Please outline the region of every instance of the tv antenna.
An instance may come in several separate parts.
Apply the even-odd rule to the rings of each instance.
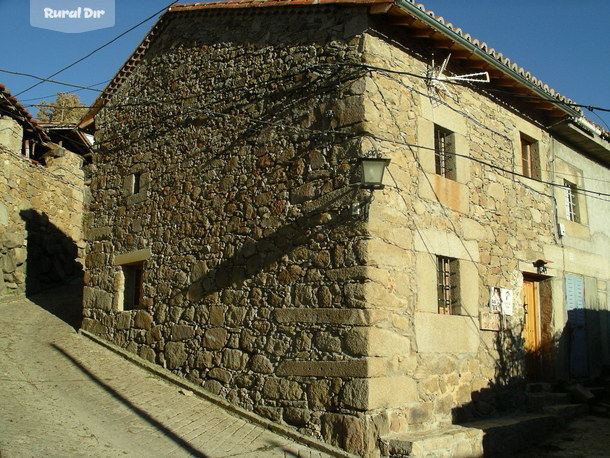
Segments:
[[[445,92],[450,98],[456,99],[449,90],[445,82],[470,82],[489,83],[490,81],[489,73],[486,71],[460,75],[449,76],[444,74],[451,56],[451,52],[444,60],[438,69],[435,67],[434,58],[432,60],[432,64],[429,73],[429,85],[435,88],[440,95],[441,90]]]

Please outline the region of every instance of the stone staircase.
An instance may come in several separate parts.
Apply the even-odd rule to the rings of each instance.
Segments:
[[[583,394],[588,390],[581,390],[580,394],[588,399],[581,398],[579,403],[573,403],[574,394],[567,392],[554,392],[551,384],[543,383],[527,384],[526,395],[527,403],[524,410],[515,412],[509,415],[470,422],[462,425],[452,425],[427,432],[395,433],[382,437],[380,447],[382,456],[443,457],[472,457],[491,456],[495,457],[510,456],[528,448],[543,438],[563,427],[574,418],[589,413],[589,396]]]
[[[461,458],[483,456],[483,430],[456,425],[451,425],[446,427],[427,432],[395,433],[387,435],[381,438],[380,448],[382,456],[401,457],[450,457]]]

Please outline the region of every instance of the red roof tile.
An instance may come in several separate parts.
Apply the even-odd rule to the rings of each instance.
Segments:
[[[12,117],[21,123],[29,125],[31,130],[39,136],[42,141],[49,141],[50,139],[38,124],[38,123],[28,111],[18,101],[3,84],[0,84],[0,109],[2,109],[2,114],[4,114]]]
[[[224,1],[202,2],[183,4],[177,4],[169,8],[169,12],[189,11],[205,9],[238,8],[292,6],[302,6],[332,4],[357,4],[362,5],[385,4],[391,4],[394,2],[387,0],[226,0]]]

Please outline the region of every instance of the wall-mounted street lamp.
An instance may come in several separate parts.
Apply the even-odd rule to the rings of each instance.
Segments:
[[[378,189],[383,189],[384,185],[382,185],[384,173],[391,159],[383,158],[361,158],[358,160],[360,169],[361,179],[360,188],[367,189],[373,190]]]
[[[370,193],[363,202],[356,202],[352,204],[352,215],[357,216],[363,213],[365,221],[368,221],[370,203],[374,200],[373,191],[383,189],[383,177],[386,169],[390,162],[390,159],[384,158],[359,158],[358,161],[360,176],[360,183],[356,184],[362,189],[369,189]]]

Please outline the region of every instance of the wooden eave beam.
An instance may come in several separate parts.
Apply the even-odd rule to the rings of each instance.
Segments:
[[[411,26],[415,21],[415,19],[409,16],[391,16],[388,21],[391,25],[396,26]]]
[[[369,7],[369,14],[375,15],[382,14],[386,14],[394,7],[393,3],[387,3],[385,4],[376,4]]]
[[[465,51],[461,50],[452,50],[452,58],[460,60],[468,60],[473,56],[472,52]]]
[[[413,28],[409,30],[408,35],[413,38],[431,38],[438,33],[435,30],[428,28],[421,29],[417,28]]]
[[[456,45],[454,41],[448,40],[432,40],[434,48],[449,50]],[[454,57],[453,54],[453,50],[452,53],[452,58]]]
[[[492,80],[493,84],[503,87],[507,87],[511,88],[519,86],[517,82],[511,79],[501,78],[500,78]]]

